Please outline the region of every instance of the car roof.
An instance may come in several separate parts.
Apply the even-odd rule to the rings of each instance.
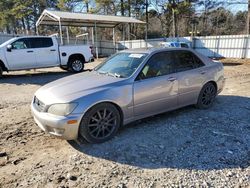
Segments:
[[[155,47],[151,47],[153,48],[143,48],[131,49],[127,49],[120,52],[131,53],[145,53],[149,54],[157,52],[174,51],[192,51],[193,53],[193,50],[188,48],[165,48],[161,47],[157,48]]]
[[[50,36],[43,36],[36,35],[32,36],[18,36],[13,38],[48,38],[49,37],[50,39]]]

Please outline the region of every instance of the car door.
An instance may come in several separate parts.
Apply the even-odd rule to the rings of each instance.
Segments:
[[[34,49],[35,55],[37,59],[37,63],[39,67],[47,67],[59,65],[59,56],[58,49],[53,42],[52,38],[50,37],[35,37],[31,39],[31,45]]]
[[[176,79],[176,75],[174,72],[173,62],[174,64],[173,58],[171,52],[160,52],[153,55],[144,66],[141,71],[138,75],[135,81],[133,86],[134,96],[134,116],[138,116],[143,117],[150,115],[156,114],[162,112],[175,108],[177,104],[178,84],[178,80]]]
[[[31,48],[29,38],[22,38],[18,39],[12,43],[11,44],[12,48],[8,52],[6,48],[6,58],[10,67],[10,70],[18,70],[23,69],[36,68],[37,66],[36,58],[35,56],[34,49]]]
[[[175,57],[175,71],[177,75],[179,89],[178,90],[178,105],[180,106],[184,106],[196,103],[198,98],[199,93],[202,87],[205,80],[206,69],[205,65],[195,54],[190,51],[182,50],[177,50],[173,52],[173,53]]]

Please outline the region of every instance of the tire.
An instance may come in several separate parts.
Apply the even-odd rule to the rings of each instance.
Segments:
[[[214,84],[210,82],[209,82],[205,84],[201,90],[198,98],[198,103],[197,101],[196,107],[202,109],[206,109],[210,108],[213,104],[216,96],[217,94],[217,90]]]
[[[106,141],[112,138],[117,132],[120,126],[121,122],[121,118],[120,114],[118,110],[114,105],[107,103],[103,103],[97,105],[93,107],[86,113],[82,119],[79,129],[79,137],[83,137],[87,142],[92,143],[101,143]]]
[[[75,73],[78,73],[83,71],[84,67],[84,60],[81,58],[73,57],[75,58],[71,58],[69,61],[69,70]]]

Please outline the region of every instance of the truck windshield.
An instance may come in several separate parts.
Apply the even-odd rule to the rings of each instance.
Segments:
[[[96,71],[101,74],[105,74],[121,78],[126,78],[131,76],[142,62],[147,55],[146,53],[117,53],[117,54],[113,56],[106,61],[95,68],[95,72]]]

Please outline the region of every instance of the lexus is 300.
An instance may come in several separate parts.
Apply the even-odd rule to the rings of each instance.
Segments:
[[[92,143],[100,143],[112,138],[117,132],[120,127],[133,121],[157,114],[172,110],[189,105],[195,105],[199,108],[204,109],[211,107],[215,99],[216,95],[222,91],[224,84],[223,65],[219,62],[215,62],[208,58],[190,49],[174,48],[165,48],[161,49],[139,49],[127,50],[117,53],[106,60],[90,72],[81,73],[63,78],[50,83],[40,88],[35,94],[31,105],[32,113],[36,122],[41,129],[49,133],[68,140],[76,140],[81,137]]]

